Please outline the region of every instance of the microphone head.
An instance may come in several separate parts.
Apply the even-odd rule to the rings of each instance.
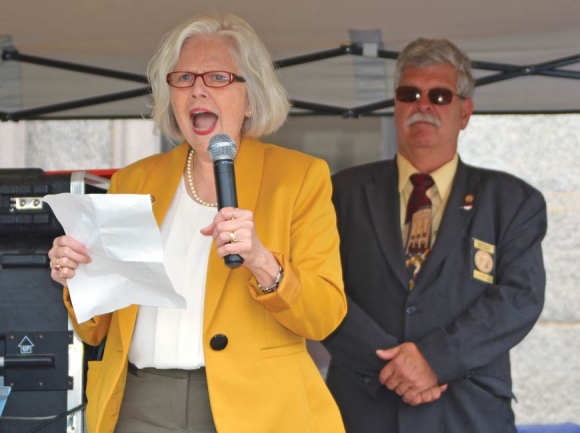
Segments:
[[[225,134],[217,134],[211,138],[207,149],[210,157],[212,161],[216,161],[225,159],[229,159],[233,160],[237,152],[237,149],[234,141],[229,135]]]

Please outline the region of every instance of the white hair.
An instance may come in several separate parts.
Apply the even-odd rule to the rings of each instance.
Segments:
[[[225,39],[230,49],[231,54],[238,64],[242,76],[246,81],[250,116],[245,119],[242,128],[242,135],[255,138],[272,133],[283,124],[287,116],[290,106],[287,94],[276,76],[270,54],[249,24],[235,15],[228,14],[223,16],[211,15],[195,16],[166,35],[149,64],[147,72],[153,95],[152,117],[158,129],[174,139],[181,140],[183,136],[178,126],[171,106],[170,87],[166,81],[167,74],[172,71],[178,61],[183,44],[189,39],[197,35],[214,35]]]

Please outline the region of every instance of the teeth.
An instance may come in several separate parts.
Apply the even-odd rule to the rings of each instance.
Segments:
[[[210,127],[201,127],[196,124],[197,123],[195,119],[198,115],[210,113],[211,112],[203,111],[195,111],[191,113],[192,122],[195,129],[199,131],[206,131],[210,129]]]

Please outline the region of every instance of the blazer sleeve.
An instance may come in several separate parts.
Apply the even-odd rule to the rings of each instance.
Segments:
[[[417,342],[418,347],[436,374],[440,383],[447,383],[469,374],[472,369],[484,366],[508,351],[522,340],[532,328],[540,315],[544,303],[545,273],[542,256],[541,242],[547,231],[546,203],[539,190],[531,189],[512,216],[498,241],[496,279],[478,299],[450,324],[436,329]]]
[[[112,315],[111,313],[102,315],[96,316],[87,321],[82,323],[78,323],[70,298],[70,295],[67,287],[64,287],[63,294],[64,303],[66,308],[74,330],[82,341],[92,346],[96,346],[100,345],[107,335]]]
[[[323,160],[314,159],[305,172],[292,208],[292,219],[290,227],[290,247],[288,252],[273,252],[285,272],[279,291],[264,295],[259,289],[254,278],[249,281],[250,293],[254,299],[272,313],[276,320],[286,328],[303,337],[313,340],[321,340],[330,334],[339,324],[346,313],[346,300],[343,287],[339,248],[339,238],[336,226],[336,216],[331,200],[332,188],[328,166]]]

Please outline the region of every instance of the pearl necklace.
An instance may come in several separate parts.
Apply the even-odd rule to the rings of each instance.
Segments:
[[[217,203],[211,203],[207,202],[200,198],[195,187],[195,179],[193,174],[192,163],[194,151],[191,147],[188,153],[187,164],[187,176],[190,189],[191,192],[195,201],[200,204],[204,206],[211,207],[217,207]]]

